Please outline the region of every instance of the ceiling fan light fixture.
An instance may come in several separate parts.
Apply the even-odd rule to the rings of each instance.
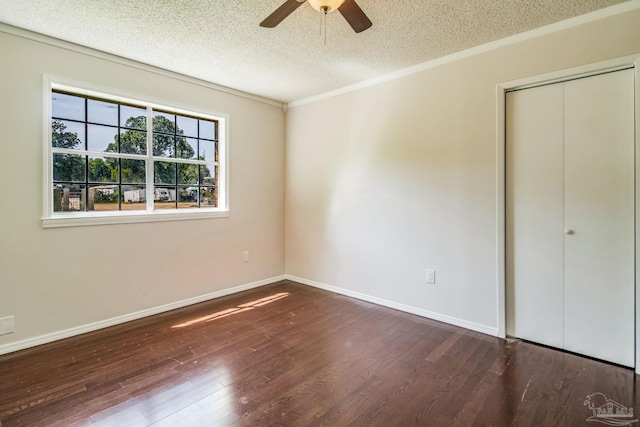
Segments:
[[[362,9],[358,5],[356,0],[284,0],[286,1],[264,20],[260,24],[261,27],[270,28],[274,28],[304,3],[308,1],[311,6],[322,13],[323,21],[323,25],[326,25],[325,17],[328,12],[338,10],[343,17],[356,33],[359,33],[370,28],[373,24]]]
[[[308,3],[315,9],[322,12],[326,11],[329,12],[337,10],[346,0],[308,0]]]

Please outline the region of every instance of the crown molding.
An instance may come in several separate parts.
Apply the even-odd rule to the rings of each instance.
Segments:
[[[368,80],[316,95],[291,102],[286,105],[288,109],[316,102],[350,92],[398,79],[462,59],[528,40],[599,20],[605,18],[640,9],[640,0],[630,0],[630,1],[566,20],[551,24],[532,30],[487,43],[413,66],[393,72]]]
[[[99,50],[77,44],[0,22],[0,33],[4,33],[78,53],[134,68],[196,85],[209,89],[285,109],[286,103],[228,87],[158,67]]]

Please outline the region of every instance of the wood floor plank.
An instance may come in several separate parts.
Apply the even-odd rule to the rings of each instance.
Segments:
[[[599,392],[638,413],[640,384],[631,370],[525,342],[499,339],[284,280],[275,284],[0,357],[0,427],[29,426],[244,426],[267,425],[298,426],[393,426],[397,425],[460,426],[557,426],[584,425],[592,412],[583,404],[589,394]]]

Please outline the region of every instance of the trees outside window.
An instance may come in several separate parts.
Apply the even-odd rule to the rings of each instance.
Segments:
[[[218,207],[219,158],[218,153],[218,120],[173,112],[169,109],[157,110],[150,106],[132,105],[67,92],[52,90],[51,145],[53,212],[68,212],[172,209]],[[148,117],[153,117],[149,124]]]

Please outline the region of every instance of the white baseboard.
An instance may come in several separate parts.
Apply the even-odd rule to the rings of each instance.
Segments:
[[[29,348],[93,331],[154,315],[206,301],[274,283],[280,281],[285,280],[286,276],[282,275],[267,279],[222,290],[199,296],[128,314],[85,325],[11,343],[0,346],[0,355],[9,353]]]
[[[372,303],[427,318],[493,336],[498,336],[498,328],[492,327],[465,320],[399,303],[364,294],[306,279],[286,274],[286,279],[303,284],[325,290]]]
[[[354,298],[427,318],[493,336],[498,336],[498,329],[484,325],[399,303],[360,293],[287,274],[203,295],[132,313],[48,334],[11,343],[0,346],[0,355],[6,354],[67,338],[154,315],[206,301],[271,284],[285,279]]]

